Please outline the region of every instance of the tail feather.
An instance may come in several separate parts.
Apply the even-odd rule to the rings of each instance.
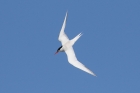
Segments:
[[[74,45],[74,43],[84,34],[80,33],[76,36],[76,37],[71,40],[72,45]]]

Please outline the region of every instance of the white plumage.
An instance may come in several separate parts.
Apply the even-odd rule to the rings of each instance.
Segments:
[[[87,68],[81,63],[77,60],[73,47],[74,43],[82,36],[82,33],[78,34],[76,37],[71,40],[69,40],[69,38],[67,36],[64,31],[65,29],[67,17],[67,12],[66,15],[61,29],[58,39],[61,43],[62,45],[57,51],[56,53],[64,51],[66,53],[68,60],[69,63],[74,66],[90,74],[94,76],[96,76],[92,71]]]

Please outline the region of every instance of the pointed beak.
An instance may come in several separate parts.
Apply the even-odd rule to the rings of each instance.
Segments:
[[[55,54],[57,54],[59,52],[57,51]]]

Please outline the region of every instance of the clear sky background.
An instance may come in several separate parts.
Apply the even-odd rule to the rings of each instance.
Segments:
[[[0,93],[140,93],[140,0],[73,0],[0,0]],[[74,67],[68,63],[67,58],[65,53],[59,53],[58,55],[54,55],[57,49],[61,44],[58,40],[58,36],[63,22],[66,11],[68,11],[68,18],[66,27],[65,31],[69,38],[71,39],[81,32],[85,34],[75,43],[74,48],[75,52],[79,61],[85,65],[97,75],[97,78],[80,70]]]

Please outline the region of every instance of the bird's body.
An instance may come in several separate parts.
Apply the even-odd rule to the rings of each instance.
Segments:
[[[74,66],[92,75],[96,76],[94,73],[87,68],[81,63],[78,61],[74,52],[73,46],[78,39],[82,36],[82,33],[79,34],[74,38],[70,40],[69,39],[65,33],[64,31],[65,29],[67,16],[67,12],[66,15],[61,29],[58,39],[61,43],[62,45],[63,46],[59,47],[56,53],[61,52],[65,52],[67,56],[68,60],[69,63]]]

